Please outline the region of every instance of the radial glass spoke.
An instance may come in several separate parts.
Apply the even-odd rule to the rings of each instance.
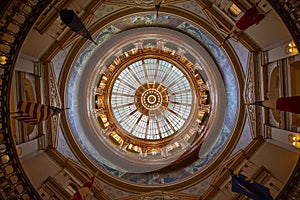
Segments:
[[[134,95],[126,94],[114,92],[112,94],[116,96],[121,96],[128,97],[132,97],[133,99]]]
[[[184,125],[190,116],[193,106],[194,98],[192,91],[191,83],[183,72],[175,65],[161,59],[155,58],[146,58],[134,62],[123,69],[117,77],[113,85],[110,100],[111,108],[114,116],[117,122],[128,134],[141,139],[150,140],[160,140],[168,137],[178,132]]]
[[[144,139],[152,140],[156,138],[159,138],[159,134],[160,132],[159,127],[156,120],[154,116],[150,116],[149,119],[148,133],[146,138]]]
[[[184,121],[186,120],[186,118],[182,116],[173,110],[172,110],[168,108],[166,111],[168,111],[174,115],[178,118]]]
[[[156,59],[145,59],[144,61],[146,66],[148,78],[148,80],[151,84],[152,83],[154,82],[154,78],[156,66]]]
[[[117,106],[111,108],[115,109],[118,109],[126,107],[133,105],[134,105],[134,102],[130,103],[129,103]]]
[[[147,134],[147,127],[148,117],[144,115],[141,114],[137,121],[136,122],[135,126],[133,130],[131,130],[131,134],[139,138],[144,139],[145,139],[145,138]]]
[[[156,83],[157,79],[156,81],[157,78],[159,66],[159,62],[160,63],[158,59],[156,61],[155,67],[155,71],[153,81],[153,83]]]
[[[192,104],[179,102],[172,101],[168,101],[172,104],[176,104],[182,106],[187,106],[191,107]]]
[[[165,87],[169,88],[179,83],[181,83],[181,80],[186,76],[183,75],[181,76],[174,81],[172,82],[168,85]]]
[[[147,84],[149,81],[149,79],[147,71],[147,62],[146,64],[144,60],[142,61],[143,65],[143,69],[146,80]]]
[[[143,84],[147,83],[147,81],[144,71],[144,69],[142,61],[138,61],[134,63],[133,63],[129,66],[133,72],[137,77],[139,80],[141,84]]]
[[[168,137],[169,136],[173,134],[174,132],[165,119],[162,115],[160,115],[157,117],[160,130],[160,132],[162,136],[162,138]]]
[[[181,71],[177,68],[176,67],[172,67],[171,70],[168,71],[167,76],[162,82],[162,84],[166,86],[166,87],[171,84],[172,84],[172,83],[174,80],[175,79],[178,77],[179,77],[183,75]]]
[[[137,85],[142,85],[142,84],[137,76],[132,70],[129,66],[128,68],[130,73],[131,73],[132,77],[134,77],[135,81],[139,84]]]
[[[173,133],[177,131],[174,127],[170,120],[171,120],[170,116],[171,115],[167,116],[163,113],[161,113],[161,115],[164,119],[165,121],[172,130]]]
[[[135,89],[131,88],[133,87],[128,87],[127,85],[123,83],[123,80],[122,82],[118,80],[116,80],[114,84],[113,91],[113,92],[118,93],[126,94],[130,94],[134,95],[135,93]]]

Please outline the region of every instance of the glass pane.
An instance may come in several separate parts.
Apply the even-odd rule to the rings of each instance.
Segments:
[[[146,59],[137,61],[131,64],[120,72],[113,85],[111,97],[111,105],[113,114],[116,120],[123,128],[127,133],[138,138],[148,140],[156,140],[168,137],[180,130],[184,125],[188,118],[191,112],[193,101],[193,95],[191,86],[189,81],[183,72],[179,68],[164,60],[153,58]]]

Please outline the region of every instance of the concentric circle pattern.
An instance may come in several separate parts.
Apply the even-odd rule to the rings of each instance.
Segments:
[[[155,83],[148,83],[141,85],[137,90],[137,91],[135,95],[135,103],[140,112],[144,114],[144,115],[153,116],[162,111],[166,109],[168,105],[168,94],[167,90],[163,85]]]
[[[212,171],[209,167],[220,161],[213,158],[220,155],[231,137],[231,131],[235,131],[235,122],[240,115],[238,109],[239,91],[229,57],[214,43],[213,39],[200,29],[182,21],[179,27],[176,20],[177,28],[188,34],[165,28],[153,27],[146,27],[120,31],[112,26],[105,29],[97,35],[96,40],[100,46],[90,45],[82,52],[72,68],[70,79],[67,83],[68,87],[68,101],[66,105],[76,105],[87,104],[85,107],[72,107],[67,116],[75,138],[85,151],[88,159],[82,155],[82,159],[88,164],[96,164],[105,177],[136,187],[138,183],[142,183],[142,187],[138,185],[139,192],[152,183],[151,173],[158,172],[163,183],[168,183],[176,188],[180,185],[185,184],[184,180],[188,177],[202,178]],[[173,16],[166,16],[166,23],[173,22]],[[86,100],[82,98],[82,86],[87,89],[84,93]],[[187,36],[196,34],[193,39]],[[167,181],[169,176],[173,177],[171,181]],[[164,185],[158,187],[170,187]],[[75,51],[72,55],[77,55]]]
[[[190,83],[185,74],[176,66],[162,59],[149,58],[137,61],[124,68],[118,76],[113,84],[110,105],[114,116],[116,120],[127,133],[138,138],[148,140],[157,140],[165,138],[172,135],[180,130],[189,117],[191,112],[191,108],[193,104],[193,95]]]
[[[95,115],[100,127],[100,137],[104,137],[112,148],[121,149],[120,156],[138,163],[142,160],[146,162],[152,161],[150,165],[156,168],[163,165],[167,165],[175,160],[182,154],[193,146],[196,146],[204,134],[202,134],[206,125],[210,110],[209,97],[209,89],[198,70],[195,70],[192,63],[185,57],[179,56],[172,49],[166,48],[162,50],[155,45],[142,47],[141,49],[135,48],[125,52],[114,59],[102,72],[95,93]]]

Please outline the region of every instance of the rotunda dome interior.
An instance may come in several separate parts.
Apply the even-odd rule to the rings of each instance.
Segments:
[[[245,195],[231,191],[233,182],[227,168],[234,170],[267,187],[273,198],[283,198],[294,190],[293,185],[298,179],[299,158],[300,118],[298,114],[252,105],[253,102],[290,96],[300,96],[300,91],[297,77],[300,73],[299,36],[293,27],[300,27],[287,21],[291,17],[300,18],[291,8],[299,9],[294,1],[289,3],[282,1],[277,4],[272,0],[246,0],[242,1],[200,0],[113,0],[31,1],[23,0],[5,4],[1,17],[1,26],[5,27],[1,33],[0,60],[2,73],[1,82],[1,102],[3,117],[0,136],[1,178],[3,178],[1,193],[4,199],[69,199],[94,177],[87,199],[115,199],[119,200],[158,199],[248,199]],[[23,114],[18,102],[30,102],[48,106],[56,113],[35,124],[31,122],[42,112],[35,107],[34,117]],[[86,29],[76,33],[63,21],[58,12],[66,8],[73,10]],[[238,22],[254,7],[265,16],[261,20],[242,30],[237,27]]]

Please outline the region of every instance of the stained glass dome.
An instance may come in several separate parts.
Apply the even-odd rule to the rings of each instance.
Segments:
[[[195,98],[193,93],[191,84],[184,73],[177,67],[169,62],[158,58],[148,58],[135,61],[122,70],[117,76],[113,84],[110,99],[111,108],[115,119],[126,132],[131,135],[138,138],[148,140],[157,140],[165,138],[174,134],[181,129],[189,117],[191,112],[193,103]]]

